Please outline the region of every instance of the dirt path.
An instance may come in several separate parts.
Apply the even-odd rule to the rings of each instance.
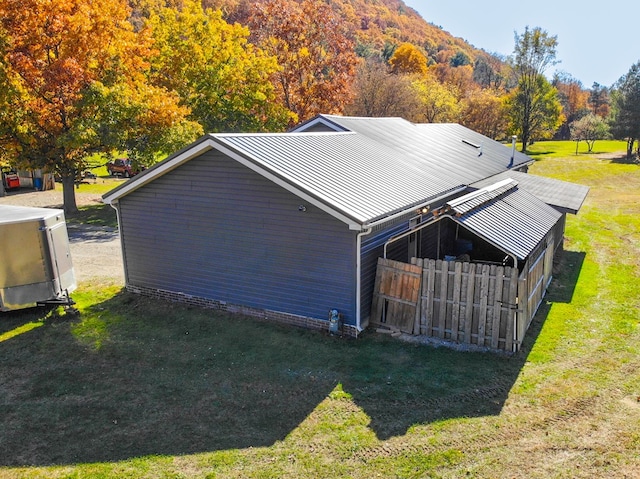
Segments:
[[[117,228],[68,224],[67,228],[69,237],[71,254],[77,282],[81,283],[89,281],[120,284],[124,284],[123,264],[119,236]],[[22,206],[62,208],[62,191],[34,191],[32,192],[10,192],[6,197],[0,197],[0,205],[17,205]],[[101,203],[100,194],[76,193],[76,201],[79,206]]]

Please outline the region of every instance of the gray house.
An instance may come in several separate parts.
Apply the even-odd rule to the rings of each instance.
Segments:
[[[151,296],[237,312],[311,328],[327,329],[330,310],[339,310],[345,333],[355,336],[369,324],[378,257],[385,256],[407,262],[413,256],[442,258],[458,254],[464,241],[456,241],[456,227],[466,220],[472,235],[478,235],[492,261],[519,242],[492,239],[496,232],[490,214],[474,222],[459,215],[444,231],[421,227],[442,222],[444,212],[457,199],[482,188],[493,191],[480,206],[494,205],[511,194],[522,209],[540,212],[541,221],[519,217],[502,230],[513,236],[542,239],[554,228],[563,228],[564,213],[577,211],[587,192],[583,187],[565,188],[541,178],[524,191],[527,166],[533,161],[527,156],[457,124],[414,124],[399,118],[355,118],[322,115],[285,134],[209,134],[104,195],[103,200],[116,209],[119,221],[127,289]],[[537,247],[529,244],[508,254],[517,263]],[[544,194],[536,196],[536,191],[554,190],[552,207],[547,204]],[[508,190],[498,193],[486,185],[509,184]],[[500,220],[509,223],[509,214]]]

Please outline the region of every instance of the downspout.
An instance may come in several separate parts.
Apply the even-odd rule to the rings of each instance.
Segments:
[[[362,331],[361,324],[361,281],[362,259],[362,254],[361,250],[362,242],[362,237],[368,235],[372,232],[373,228],[370,227],[359,232],[356,239],[356,334]]]
[[[115,211],[117,220],[118,233],[120,237],[121,253],[123,267],[123,271],[125,283],[125,287],[128,282],[127,267],[127,263],[125,259],[125,254],[123,245],[122,234],[121,223],[120,212],[113,201],[108,203]]]

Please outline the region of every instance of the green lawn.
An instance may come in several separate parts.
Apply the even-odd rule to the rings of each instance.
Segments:
[[[84,284],[74,295],[81,314],[77,317],[31,310],[0,315],[0,478],[159,478],[387,478],[466,477],[489,478],[637,478],[640,465],[640,166],[587,154],[554,156],[556,142],[534,144],[544,150],[530,172],[583,183],[592,188],[580,214],[568,218],[565,252],[559,260],[547,300],[531,326],[522,351],[512,358],[407,344],[369,332],[353,341],[199,309],[153,301],[120,291],[119,287]]]

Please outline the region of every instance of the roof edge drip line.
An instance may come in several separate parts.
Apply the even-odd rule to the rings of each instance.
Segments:
[[[451,189],[441,195],[429,199],[413,205],[391,215],[363,224],[361,229],[365,230],[369,228],[373,228],[394,220],[410,213],[414,210],[418,210],[431,205],[432,204],[446,199],[451,196],[459,193],[467,189],[467,185],[461,185]]]

